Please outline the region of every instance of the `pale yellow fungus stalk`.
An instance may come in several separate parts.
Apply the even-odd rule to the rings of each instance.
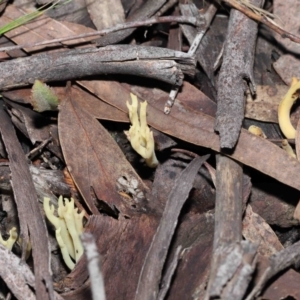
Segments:
[[[54,216],[54,207],[52,204],[50,207],[50,199],[45,197],[44,200],[44,207],[45,213],[49,221],[53,224],[56,229],[56,238],[62,254],[64,260],[67,266],[71,269],[73,269],[75,265],[74,261],[78,262],[83,253],[83,247],[80,240],[80,235],[83,231],[83,220],[84,212],[78,213],[78,209],[74,207],[74,201],[71,197],[71,200],[65,198],[65,203],[63,202],[63,198],[59,196],[58,205],[58,210],[57,208],[58,217]]]
[[[283,149],[291,156],[295,158],[297,158],[295,153],[290,145],[286,139],[282,140],[282,145],[281,143],[282,149]]]
[[[257,136],[259,136],[263,138],[266,138],[266,136],[262,129],[260,127],[253,125],[251,125],[248,129],[248,131]]]
[[[146,164],[150,167],[155,167],[159,164],[155,154],[155,145],[154,141],[153,134],[147,124],[146,118],[146,114],[147,102],[140,103],[140,113],[138,118],[138,102],[137,97],[133,94],[129,94],[131,95],[132,103],[126,102],[127,107],[129,111],[129,116],[132,126],[131,126],[127,135],[128,139],[129,139],[134,150],[145,159]]]
[[[281,130],[287,139],[295,139],[296,134],[296,130],[295,129],[291,123],[290,116],[290,111],[294,103],[297,99],[299,95],[300,85],[300,81],[298,81],[298,79],[293,77],[292,80],[291,86],[287,93],[282,100],[279,105],[278,110],[278,115],[279,125],[281,129]]]
[[[17,230],[14,226],[9,232],[9,238],[6,240],[5,241],[0,233],[0,243],[9,250],[12,250],[12,248],[18,237]]]
[[[55,209],[53,205],[50,205],[50,198],[44,197],[43,207],[47,218],[52,224],[55,228],[56,230],[60,228],[61,228],[61,232],[60,233],[62,237],[70,255],[74,260],[75,258],[75,253],[72,240],[68,232],[66,224],[64,220],[64,213],[61,212],[64,206],[63,205],[62,196],[60,196],[58,202],[58,212],[59,218],[54,215],[54,213]]]

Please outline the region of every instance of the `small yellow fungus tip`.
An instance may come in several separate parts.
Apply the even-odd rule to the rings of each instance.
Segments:
[[[281,145],[282,149],[283,149],[291,156],[297,159],[296,155],[294,151],[291,146],[285,138],[284,141],[283,139]]]
[[[78,262],[83,253],[83,248],[82,244],[80,240],[80,236],[83,231],[83,220],[84,212],[78,213],[78,209],[74,207],[74,199],[68,200],[70,199],[64,198],[64,202],[63,199],[61,195],[58,200],[58,207],[57,211],[58,217],[54,216],[54,206],[50,204],[50,199],[44,196],[44,200],[43,204],[45,213],[47,218],[52,224],[56,230],[56,238],[62,254],[64,260],[69,269],[73,269],[75,265],[74,261]]]
[[[9,238],[6,240],[5,241],[0,233],[0,243],[9,250],[12,250],[12,248],[14,244],[17,240],[18,237],[17,230],[14,226],[9,232]]]
[[[127,136],[134,150],[145,159],[146,164],[150,167],[154,168],[158,166],[159,163],[156,157],[155,152],[155,145],[153,135],[153,133],[147,125],[146,116],[147,101],[140,103],[140,112],[138,117],[138,101],[136,95],[131,93],[130,96],[131,96],[132,104],[130,104],[127,100],[126,104],[129,111],[129,117],[132,125],[129,130]]]
[[[295,101],[296,101],[300,94],[300,82],[297,78],[293,77],[292,79],[291,86],[286,94],[280,103],[278,109],[278,115],[279,125],[284,135],[287,139],[295,139],[296,133],[296,131],[294,127],[291,123],[290,116],[290,111]]]
[[[263,138],[267,138],[265,134],[261,128],[257,126],[253,125],[251,125],[248,129],[248,131],[255,135]]]

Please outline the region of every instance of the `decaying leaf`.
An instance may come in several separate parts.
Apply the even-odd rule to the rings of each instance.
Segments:
[[[258,215],[259,214],[254,213],[250,205],[248,205],[245,214],[243,221],[243,236],[254,244],[258,244],[258,250],[257,248],[258,253],[264,256],[268,257],[274,254],[283,249],[282,245],[279,241],[277,236],[271,228],[265,221],[265,220]]]
[[[58,98],[53,89],[52,89],[47,85],[39,80],[35,80],[35,81],[32,88],[32,94],[31,103],[35,111],[40,112],[55,110],[57,110],[57,109],[59,102]]]
[[[147,119],[149,124],[158,130],[188,142],[220,152],[220,147],[218,135],[214,131],[214,118],[193,109],[189,103],[184,101],[184,86],[182,93],[172,109],[172,113],[166,117],[163,112],[163,107],[164,103],[157,103],[155,100],[155,94],[149,95],[147,99],[142,99],[148,101],[148,112]],[[300,188],[300,183],[297,178],[300,171],[300,164],[296,159],[292,158],[283,150],[265,139],[254,136],[246,130],[242,130],[239,140],[234,151],[230,156],[246,165],[250,166],[286,184],[299,190]],[[123,87],[118,82],[108,81],[80,81],[81,84],[104,101],[116,107],[125,112],[127,111],[126,105],[126,101],[130,101],[130,92]],[[277,169],[279,160],[281,165],[281,170]],[[199,90],[199,99],[203,93]],[[280,171],[284,168],[285,172]]]
[[[261,121],[268,122],[278,123],[278,106],[280,102],[288,90],[288,86],[283,85],[271,86],[263,86],[259,85],[261,86],[257,86],[256,94],[254,100],[250,93],[247,94],[246,105],[245,117]]]
[[[124,212],[126,206],[135,205],[144,201],[146,187],[127,160],[117,144],[106,130],[95,118],[82,108],[71,95],[69,99],[64,101],[60,109],[58,123],[60,140],[65,160],[71,175],[92,213],[99,214],[99,208],[103,208],[103,202],[113,210],[117,209]],[[129,203],[123,202],[119,192],[124,191],[131,195],[132,201]]]

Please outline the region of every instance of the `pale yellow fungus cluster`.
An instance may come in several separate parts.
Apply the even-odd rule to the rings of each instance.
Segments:
[[[7,240],[3,240],[3,238],[1,234],[0,235],[0,243],[9,250],[12,250],[12,248],[14,244],[17,240],[18,237],[17,230],[14,226],[9,232],[9,238]]]
[[[71,200],[64,198],[65,203],[63,203],[63,199],[61,195],[58,201],[58,207],[57,211],[58,217],[54,216],[54,206],[50,204],[50,199],[45,196],[43,206],[44,206],[44,210],[48,220],[52,223],[56,230],[55,232],[57,241],[61,251],[64,260],[69,269],[73,269],[75,265],[74,261],[77,262],[83,254],[83,248],[82,244],[80,240],[80,236],[83,231],[83,220],[84,212],[78,213],[78,208],[74,208],[74,199],[71,198]]]
[[[129,111],[129,117],[132,125],[129,130],[127,136],[134,150],[145,159],[146,164],[150,167],[155,167],[159,164],[155,154],[155,145],[154,141],[153,134],[147,124],[146,118],[146,114],[147,102],[140,103],[140,112],[138,118],[138,102],[137,98],[134,94],[130,94],[131,96],[132,104],[129,104],[129,102],[125,102]]]
[[[267,138],[265,134],[261,128],[257,126],[253,125],[251,125],[248,129],[248,131],[257,136],[259,136],[263,138]]]
[[[278,110],[278,115],[279,125],[281,129],[281,130],[287,139],[295,139],[296,134],[296,130],[295,129],[291,123],[290,116],[290,111],[295,101],[296,101],[300,94],[300,81],[298,81],[298,79],[293,77],[292,80],[291,86],[287,93],[282,100],[279,105]]]

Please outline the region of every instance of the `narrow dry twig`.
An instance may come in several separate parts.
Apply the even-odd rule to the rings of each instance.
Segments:
[[[211,4],[204,14],[200,15],[197,10],[199,20],[202,20],[202,24],[197,26],[198,30],[192,42],[190,41],[191,45],[188,54],[192,57],[195,55],[198,48],[201,42],[201,41],[210,25],[213,18],[218,8],[214,5],[216,4]],[[174,105],[175,99],[179,91],[179,87],[173,87],[169,95],[169,97],[166,103],[164,108],[164,112],[165,114],[169,114],[173,105]],[[191,17],[193,16],[188,16]]]
[[[300,37],[290,33],[286,31],[273,21],[265,15],[263,14],[258,14],[238,1],[234,0],[224,0],[222,1],[228,4],[232,7],[240,11],[246,15],[250,18],[264,24],[279,34],[284,38],[288,38],[292,41],[298,43],[300,43]]]
[[[90,233],[83,233],[81,237],[81,240],[83,244],[87,261],[87,266],[89,273],[91,285],[93,300],[106,300],[104,282],[102,273],[100,269],[100,257],[97,248],[95,240],[92,234]]]
[[[96,36],[103,36],[115,32],[130,28],[133,28],[145,26],[150,26],[154,24],[163,23],[171,23],[175,22],[179,23],[190,24],[196,26],[200,25],[200,21],[197,17],[177,16],[166,16],[164,17],[154,17],[147,20],[129,22],[124,24],[120,24],[110,28],[98,31],[91,32],[77,35],[49,40],[44,41],[36,43],[31,43],[13,46],[5,47],[0,48],[0,52],[7,52],[13,50],[25,48],[33,48],[39,46],[48,45],[66,42],[66,41],[75,40],[81,38],[86,38]]]

